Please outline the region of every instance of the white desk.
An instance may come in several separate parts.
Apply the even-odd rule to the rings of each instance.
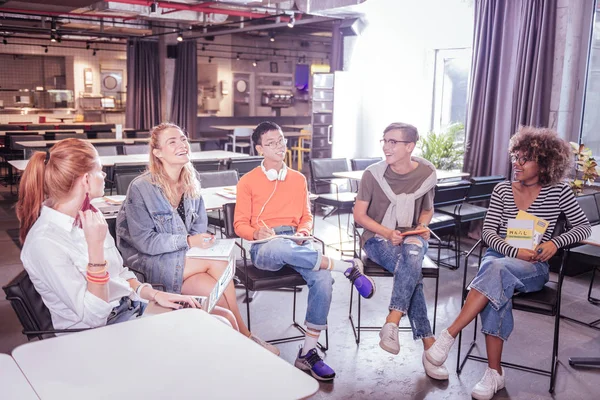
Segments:
[[[201,188],[201,194],[204,201],[206,211],[212,211],[221,210],[224,204],[231,203],[235,203],[237,199],[230,199],[217,194],[219,192],[234,193],[236,192],[230,192],[225,190],[225,188],[235,188],[235,186],[225,186],[223,187]]]
[[[458,178],[467,177],[471,174],[464,172],[458,171],[436,170],[436,173],[438,181],[449,179],[453,179]],[[331,175],[341,178],[360,181],[365,170],[357,170],[359,171],[355,171],[335,172]]]
[[[39,399],[35,392],[12,357],[6,354],[0,354],[0,396],[4,399],[18,399],[20,400]]]
[[[148,138],[142,138],[108,139],[87,139],[83,138],[82,140],[89,142],[92,144],[112,144],[129,145],[143,143],[147,144],[151,140]],[[39,141],[30,141],[16,142],[15,144],[20,146],[24,148],[43,148],[50,147],[55,144],[62,140],[41,140]]]
[[[585,240],[584,240],[580,243],[587,244],[596,246],[600,246],[600,225],[596,225],[591,227],[592,232],[589,238]]]
[[[183,309],[136,320],[22,345],[13,350],[13,357],[37,393],[43,399],[259,399],[295,399],[309,397],[318,390],[319,386],[316,380],[200,310]]]
[[[191,161],[212,160],[227,160],[235,158],[242,158],[249,157],[249,154],[231,152],[227,151],[216,150],[214,151],[204,151],[191,153],[190,157]],[[134,154],[132,155],[102,156],[100,158],[103,166],[113,166],[116,164],[144,164],[149,162],[149,154]],[[28,160],[13,160],[8,163],[20,172],[24,171],[28,163]]]

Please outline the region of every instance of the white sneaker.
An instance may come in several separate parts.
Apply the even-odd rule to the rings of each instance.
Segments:
[[[455,340],[448,332],[445,328],[438,337],[434,343],[425,353],[427,360],[431,363],[436,366],[440,366],[446,361],[449,352]]]
[[[449,373],[447,369],[444,365],[436,366],[429,362],[424,352],[422,357],[422,361],[426,374],[430,377],[437,380],[449,380]]]
[[[398,325],[391,322],[384,325],[380,331],[379,335],[381,339],[379,343],[380,347],[386,351],[393,354],[398,354],[400,350],[399,338]]]
[[[274,354],[278,356],[280,355],[280,350],[275,346],[259,338],[253,334],[249,335],[249,339],[253,341],[269,351]]]
[[[485,372],[481,380],[476,384],[471,393],[472,397],[478,400],[488,400],[492,399],[495,393],[505,387],[505,373],[502,367],[502,376],[495,370],[488,367]]]

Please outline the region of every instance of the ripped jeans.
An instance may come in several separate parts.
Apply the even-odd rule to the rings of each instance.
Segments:
[[[428,242],[419,236],[407,236],[401,245],[395,246],[390,241],[375,237],[368,239],[365,243],[363,249],[370,259],[383,267],[388,271],[394,274],[393,289],[389,309],[399,311],[408,316],[412,329],[414,341],[433,336],[427,313],[427,308],[423,288],[422,263],[428,248]]]

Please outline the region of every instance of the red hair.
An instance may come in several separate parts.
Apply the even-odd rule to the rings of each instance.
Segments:
[[[93,170],[97,161],[98,153],[90,143],[79,139],[71,138],[60,141],[50,149],[48,161],[44,152],[37,152],[31,157],[20,181],[18,202],[16,208],[17,217],[20,223],[20,243],[24,242],[27,234],[38,218],[43,204],[47,198],[52,204],[68,197],[77,179],[83,175]]]

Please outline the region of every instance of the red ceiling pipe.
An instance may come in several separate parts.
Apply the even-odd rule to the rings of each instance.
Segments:
[[[273,16],[272,14],[266,13],[255,13],[247,11],[242,11],[210,7],[209,5],[218,4],[214,2],[208,2],[195,5],[191,5],[180,3],[157,1],[158,7],[177,10],[193,11],[197,12],[221,14],[243,17],[254,18],[261,18]],[[148,6],[148,7],[155,2],[154,1],[142,0],[103,0],[106,2],[110,2],[135,5]],[[290,19],[287,17],[282,17],[282,22],[286,22]]]

